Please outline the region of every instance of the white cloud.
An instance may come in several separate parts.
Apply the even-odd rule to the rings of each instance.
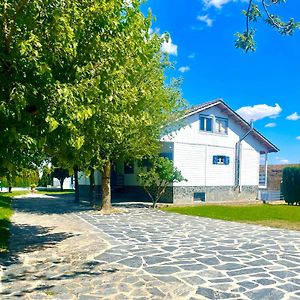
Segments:
[[[280,163],[284,164],[288,164],[289,162],[289,160],[287,159],[284,159],[280,160]]]
[[[188,55],[188,58],[191,59],[195,58],[196,54],[194,53],[190,53],[192,54]]]
[[[222,6],[230,2],[233,2],[233,0],[203,0],[203,2],[206,8],[213,7],[220,9],[222,8]]]
[[[247,121],[251,120],[256,121],[267,117],[271,117],[278,116],[282,110],[282,108],[276,103],[274,107],[265,104],[261,104],[252,106],[248,106],[239,108],[236,112],[241,116]]]
[[[162,45],[161,50],[163,52],[165,52],[171,55],[177,56],[178,50],[177,52],[178,46],[172,43],[172,40],[170,36],[168,39],[168,41],[164,41]]]
[[[209,16],[207,13],[206,15],[198,16],[197,19],[202,22],[206,23],[207,26],[210,27],[213,25],[213,21]]]
[[[287,121],[288,120],[296,121],[300,119],[300,117],[297,113],[297,112],[294,113],[286,117]]]
[[[300,136],[297,136],[296,139],[299,140],[300,140]]]
[[[180,71],[178,72],[185,73],[187,72],[190,71],[190,67],[188,66],[183,66],[179,68],[178,70]]]
[[[156,27],[153,29],[154,28],[149,28],[149,33],[150,35],[155,34],[160,34],[160,28]]]
[[[268,123],[264,126],[267,128],[273,128],[277,126],[277,124],[275,123]]]

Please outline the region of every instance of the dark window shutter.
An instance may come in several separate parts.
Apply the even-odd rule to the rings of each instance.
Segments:
[[[229,165],[230,163],[230,158],[226,156],[224,161],[225,165]]]
[[[218,156],[213,156],[213,164],[218,164]]]

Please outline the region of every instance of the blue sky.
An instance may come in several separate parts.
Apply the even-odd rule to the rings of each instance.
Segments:
[[[183,78],[182,90],[184,98],[192,105],[219,98],[223,99],[227,104],[240,113],[247,119],[255,118],[255,127],[282,150],[277,154],[270,155],[270,162],[274,164],[285,163],[300,163],[300,75],[300,30],[290,37],[282,36],[261,21],[254,25],[257,29],[256,35],[257,47],[257,52],[246,54],[234,47],[235,33],[239,31],[243,33],[245,26],[245,19],[240,10],[247,8],[247,0],[190,0],[186,1],[178,0],[150,0],[144,5],[143,10],[150,7],[156,19],[152,26],[153,30],[160,33],[169,32],[171,36],[169,43],[164,45],[164,49],[170,53],[170,59],[174,64],[175,69],[168,72],[168,76],[179,77]],[[287,19],[293,17],[300,22],[300,0],[288,0],[286,4],[282,4],[273,12],[283,16]]]

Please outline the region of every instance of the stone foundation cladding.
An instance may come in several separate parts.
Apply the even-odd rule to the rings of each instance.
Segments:
[[[173,186],[173,194],[174,204],[191,204],[195,203],[194,198],[194,193],[205,193],[205,202],[222,202],[239,200],[240,201],[253,201],[257,199],[258,193],[258,186],[243,186],[241,192],[239,192],[232,186],[219,186],[209,187],[187,186],[186,187],[180,186]],[[196,202],[201,202],[200,200]]]

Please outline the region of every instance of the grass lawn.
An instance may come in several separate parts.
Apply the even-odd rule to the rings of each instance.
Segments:
[[[0,253],[6,251],[7,247],[9,232],[10,217],[12,216],[13,212],[12,208],[11,207],[11,198],[14,196],[25,194],[28,192],[26,191],[15,191],[17,192],[7,193],[0,193]]]
[[[249,223],[262,225],[296,230],[300,230],[300,206],[277,205],[260,204],[256,205],[206,205],[200,206],[178,207],[171,207],[161,208],[165,211],[210,218]]]
[[[34,192],[38,194],[53,195],[62,195],[69,194],[73,194],[76,192],[73,190],[62,190],[64,191],[57,190],[53,190],[55,191],[48,189],[50,190],[37,190]]]

